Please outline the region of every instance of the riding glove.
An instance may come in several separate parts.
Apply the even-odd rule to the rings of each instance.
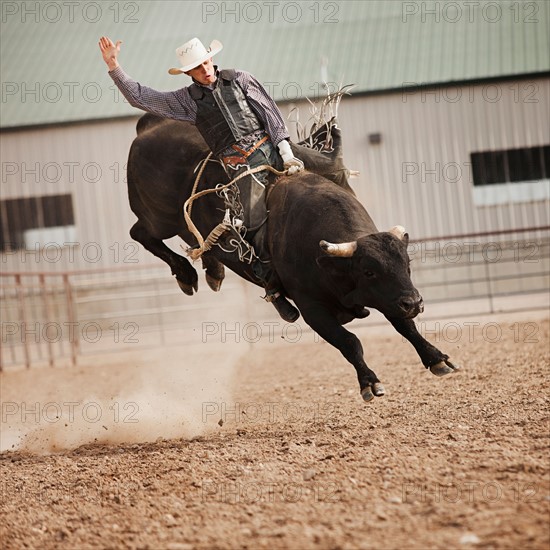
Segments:
[[[278,145],[279,152],[282,158],[284,165],[284,169],[288,171],[288,175],[291,175],[297,172],[304,170],[304,165],[301,160],[294,156],[290,144],[287,140],[282,140]]]

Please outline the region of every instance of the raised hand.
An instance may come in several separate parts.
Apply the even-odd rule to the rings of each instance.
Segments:
[[[115,45],[110,38],[102,36],[99,41],[99,46],[104,60],[110,70],[112,70],[119,66],[117,59],[122,41],[118,40]]]

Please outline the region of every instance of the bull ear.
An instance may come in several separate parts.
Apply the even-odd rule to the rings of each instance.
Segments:
[[[398,225],[391,228],[388,232],[390,233],[400,240],[403,241],[405,245],[408,245],[409,241],[409,234],[408,234],[403,226]]]

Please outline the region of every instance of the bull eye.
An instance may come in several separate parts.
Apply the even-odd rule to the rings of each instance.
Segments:
[[[365,277],[369,279],[375,278],[375,273],[371,271],[365,271],[364,274]]]

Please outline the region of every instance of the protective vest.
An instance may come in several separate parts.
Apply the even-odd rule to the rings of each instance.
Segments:
[[[195,124],[212,152],[217,156],[226,148],[238,142],[245,136],[257,130],[263,129],[263,125],[250,107],[242,90],[236,80],[236,71],[232,69],[219,71],[216,85],[213,90],[198,85],[194,83],[189,86],[189,91],[197,106],[197,112]]]

